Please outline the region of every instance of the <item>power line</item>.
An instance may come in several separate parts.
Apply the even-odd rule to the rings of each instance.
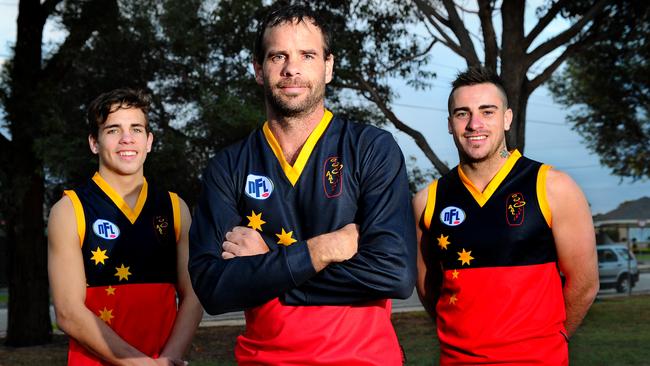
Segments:
[[[447,113],[448,111],[447,109],[441,108],[432,107],[400,103],[392,103],[392,105],[397,106],[416,109],[430,110],[442,112]],[[528,119],[525,121],[533,123],[550,125],[561,126],[566,126],[566,124],[557,122],[548,121],[532,119]]]
[[[564,170],[568,170],[583,169],[588,168],[601,167],[601,165],[599,164],[589,164],[591,165],[572,166],[557,166],[558,169]]]

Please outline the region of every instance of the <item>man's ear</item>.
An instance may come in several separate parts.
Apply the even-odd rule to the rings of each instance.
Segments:
[[[513,118],[513,113],[511,109],[509,108],[505,111],[504,116],[504,129],[505,131],[509,131]]]
[[[151,152],[153,141],[154,137],[152,132],[148,132],[147,140],[147,144],[146,151],[147,153]]]
[[[259,86],[260,85],[264,85],[264,80],[263,67],[257,61],[253,61],[253,65],[255,73],[255,79]]]
[[[330,82],[332,80],[333,74],[334,60],[334,56],[335,55],[331,54],[325,59],[325,80],[326,84]]]
[[[88,141],[90,149],[93,154],[98,154],[98,148],[97,143],[98,145],[97,139],[90,134],[88,136]]]

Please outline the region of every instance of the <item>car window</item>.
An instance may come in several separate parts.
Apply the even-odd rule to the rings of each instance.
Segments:
[[[629,255],[627,249],[619,248],[621,249],[616,249],[616,250],[620,257],[621,255],[622,260],[627,261],[629,260]]]
[[[598,261],[601,262],[616,262],[617,260],[616,254],[610,249],[605,249],[601,250],[598,250]]]

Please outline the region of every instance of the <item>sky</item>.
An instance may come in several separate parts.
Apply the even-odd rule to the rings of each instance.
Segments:
[[[600,165],[598,156],[587,149],[582,139],[565,121],[566,114],[572,112],[555,103],[546,88],[540,87],[532,94],[529,100],[527,115],[525,156],[551,165],[571,175],[583,190],[594,214],[611,211],[624,201],[634,200],[644,196],[650,196],[650,180],[634,181],[611,175],[608,169]],[[457,73],[466,67],[464,61],[444,47],[434,47],[430,67],[436,72],[437,76],[429,90],[415,92],[398,80],[394,84],[400,96],[392,104],[394,111],[399,118],[412,127],[422,132],[437,155],[450,166],[458,164],[458,156],[446,126],[446,104],[451,82]],[[0,0],[0,63],[9,57],[16,34],[17,0]],[[418,165],[423,169],[430,169],[431,165],[409,136],[391,129],[406,156],[416,156]],[[45,31],[45,37],[50,40],[56,37],[57,33],[49,23]],[[555,22],[550,25],[550,33],[556,32],[567,25],[560,22]],[[532,4],[528,9],[535,9]],[[533,66],[538,69],[542,66]]]

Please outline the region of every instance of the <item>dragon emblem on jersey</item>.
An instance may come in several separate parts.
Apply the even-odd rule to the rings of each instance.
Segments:
[[[524,218],[524,207],[526,204],[525,198],[524,198],[522,193],[512,193],[507,197],[506,206],[506,217],[508,225],[513,226],[519,226],[523,224]]]
[[[153,220],[153,224],[155,229],[156,235],[159,237],[164,237],[167,233],[169,225],[169,221],[167,217],[161,216],[155,216]]]
[[[330,157],[325,160],[323,167],[323,187],[327,198],[334,198],[340,196],[342,192],[342,183],[343,165],[339,158],[335,156],[336,157]]]

